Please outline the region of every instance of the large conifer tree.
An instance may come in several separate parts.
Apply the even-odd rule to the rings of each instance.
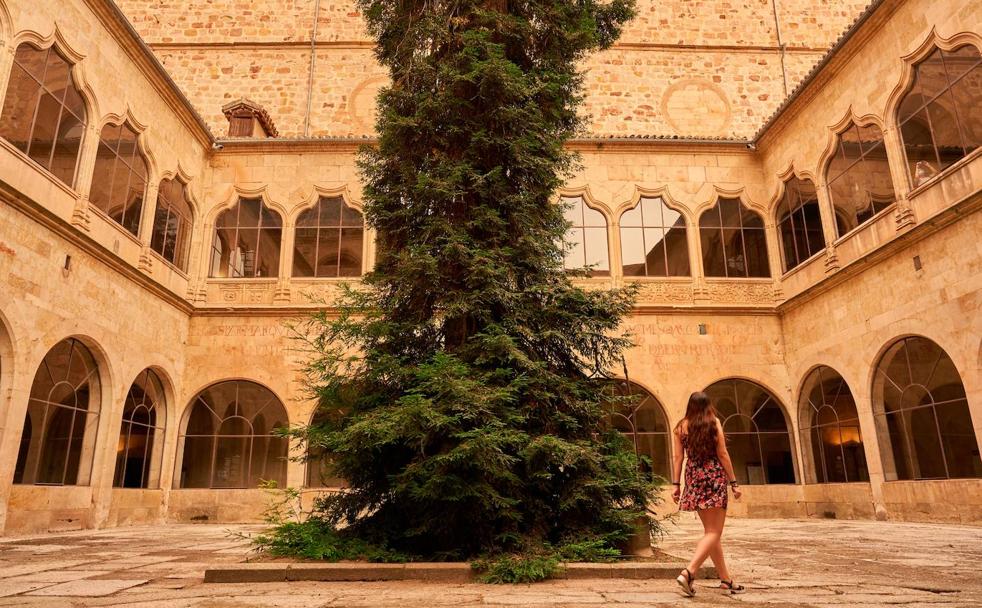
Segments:
[[[632,290],[584,291],[563,268],[562,240],[567,224],[554,196],[576,163],[564,144],[580,131],[581,76],[576,67],[588,52],[611,46],[634,11],[631,0],[359,0],[379,61],[390,70],[392,84],[379,94],[378,145],[361,153],[366,222],[377,232],[377,263],[360,288],[346,292],[337,315],[320,314],[305,330],[315,353],[306,372],[328,421],[296,432],[313,445],[333,454],[334,472],[350,481],[350,489],[321,502],[315,515],[357,537],[419,556],[457,558],[591,539],[610,544],[630,536],[644,510],[650,486],[638,476],[634,450],[605,424],[603,387],[590,377],[615,365],[628,342],[615,333],[633,303]]]

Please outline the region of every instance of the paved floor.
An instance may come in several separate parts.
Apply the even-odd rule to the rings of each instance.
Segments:
[[[320,607],[541,606],[617,606],[621,608],[722,604],[742,608],[770,606],[947,608],[982,606],[982,528],[940,525],[804,520],[731,520],[725,539],[732,569],[749,588],[745,595],[728,597],[711,588],[714,581],[703,581],[696,599],[680,598],[670,581],[631,581],[627,580],[553,581],[530,586],[440,585],[409,582],[383,583],[346,583],[204,584],[201,577],[206,564],[237,562],[249,559],[248,542],[230,536],[228,532],[251,533],[258,528],[246,526],[194,525],[114,529],[26,538],[0,539],[0,606],[121,606],[145,608]],[[670,529],[660,546],[669,553],[683,555],[692,548],[701,528],[687,515]]]

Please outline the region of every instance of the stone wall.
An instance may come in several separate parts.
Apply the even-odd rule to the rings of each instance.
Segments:
[[[691,137],[749,137],[867,5],[868,1],[808,2],[801,0],[744,0],[740,2],[678,0],[671,2],[640,0],[637,17],[627,27],[617,46],[590,59],[583,68],[588,73],[586,115],[590,116],[590,131],[603,136],[676,135]],[[218,135],[228,130],[220,111],[221,105],[244,95],[266,107],[283,136],[342,136],[371,134],[373,121],[364,119],[365,105],[371,105],[374,96],[362,94],[383,71],[375,64],[363,23],[355,3],[342,0],[295,0],[290,2],[229,0],[187,2],[124,0],[118,3]],[[316,60],[311,63],[311,43],[316,17]],[[312,70],[314,83],[308,115],[308,82]]]

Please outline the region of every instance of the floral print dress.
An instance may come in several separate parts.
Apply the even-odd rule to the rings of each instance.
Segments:
[[[681,511],[695,511],[713,508],[721,508],[726,509],[728,505],[728,485],[727,476],[719,459],[715,456],[700,462],[694,461],[689,455],[687,444],[687,435],[682,435],[682,443],[686,453],[686,464],[684,476],[685,484],[679,503]]]

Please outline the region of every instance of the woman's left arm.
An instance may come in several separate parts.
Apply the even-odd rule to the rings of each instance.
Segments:
[[[681,439],[680,429],[676,428],[673,432],[673,466],[672,481],[674,486],[673,499],[676,503],[679,501],[682,469],[684,454],[684,448]]]

